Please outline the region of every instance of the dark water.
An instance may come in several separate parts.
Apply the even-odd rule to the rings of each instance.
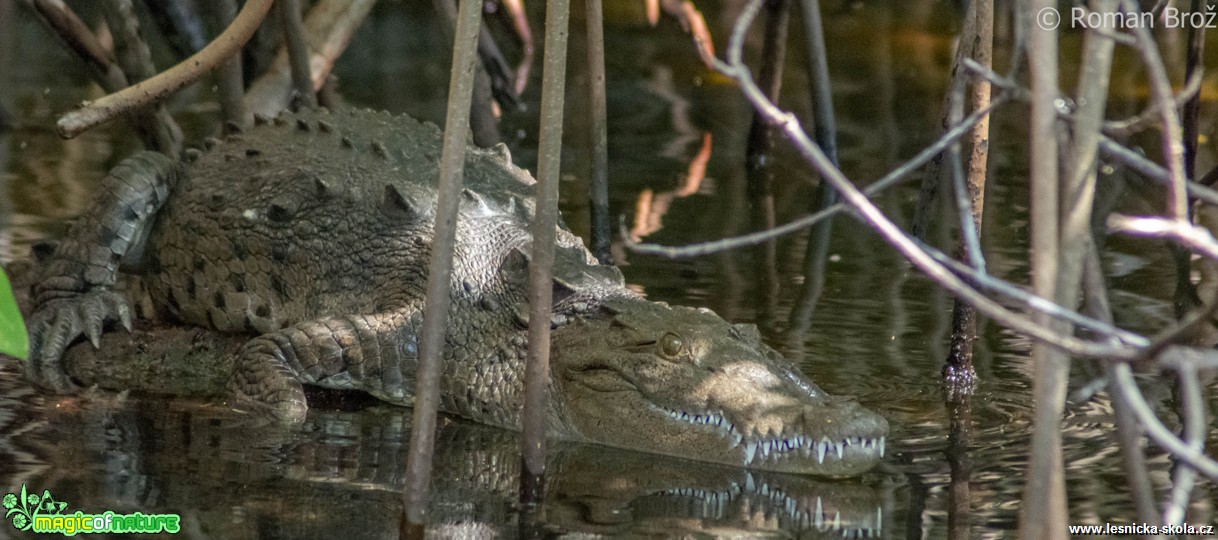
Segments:
[[[888,418],[893,428],[884,465],[860,479],[828,480],[765,474],[585,446],[556,445],[546,502],[538,513],[523,512],[515,502],[516,435],[454,421],[440,430],[434,507],[437,534],[473,537],[537,532],[576,535],[942,538],[948,536],[950,516],[959,537],[1010,537],[1017,524],[1032,414],[1027,340],[989,324],[977,349],[981,386],[972,406],[967,451],[954,450],[937,377],[949,323],[950,301],[857,221],[835,221],[824,295],[809,331],[792,339],[781,335],[800,285],[804,235],[783,238],[775,245],[778,294],[768,296],[753,249],[675,262],[616,250],[630,285],[654,300],[711,308],[732,321],[761,323],[769,340],[830,392],[854,395]],[[391,537],[397,529],[409,412],[379,405],[356,411],[314,411],[303,429],[287,435],[231,426],[205,403],[98,395],[61,399],[37,395],[21,381],[12,362],[0,364],[0,492],[45,489],[80,511],[180,513],[185,534],[194,538]],[[685,34],[671,20],[649,29],[632,2],[612,2],[607,32],[612,206],[628,223],[649,222],[649,241],[678,245],[744,232],[749,228],[743,155],[751,112],[732,85],[702,69]],[[0,102],[13,127],[1,134],[0,256],[6,263],[27,257],[32,241],[55,234],[91,200],[91,189],[108,168],[137,148],[121,125],[62,142],[52,131],[53,119],[77,101],[96,96],[76,63],[15,2],[0,2]],[[957,15],[941,2],[907,2],[898,6],[825,3],[843,170],[860,184],[877,177],[933,140]],[[423,7],[392,2],[377,8],[338,67],[341,94],[352,104],[441,120],[448,68],[433,55],[446,47],[436,22]],[[1134,522],[1115,441],[1109,402],[1102,394],[1088,402],[1069,404],[1064,422],[1071,523]],[[1026,111],[1015,105],[996,117],[985,239],[993,273],[1024,280],[1027,227],[1021,123]],[[1145,332],[1169,318],[1172,276],[1165,252],[1145,243],[1112,242],[1106,263],[1121,324]],[[576,231],[587,229],[580,199],[586,175],[582,50],[572,51],[563,193],[566,219]],[[780,219],[803,213],[815,195],[815,178],[781,142],[771,161]],[[536,146],[536,83],[526,97],[527,110],[506,113],[503,128],[518,163],[531,167]],[[782,103],[806,119],[809,100],[801,45],[792,40]],[[190,129],[202,132],[216,112],[209,89],[185,91],[174,108]],[[903,187],[880,196],[880,205],[899,223],[909,222],[917,191]],[[737,7],[728,2],[704,7],[713,36],[724,43]],[[1195,492],[1192,523],[1211,522],[1213,487],[1204,484]],[[679,190],[704,144],[711,151],[698,189]],[[1151,447],[1152,479],[1160,493],[1168,486],[1168,459]],[[1112,181],[1123,205],[1144,205],[1139,188]],[[1170,403],[1168,387],[1148,379],[1143,387],[1154,403]],[[966,502],[953,500],[952,475],[970,493]],[[650,200],[649,220],[638,220],[638,210]],[[16,533],[0,523],[0,538]],[[1078,366],[1075,383],[1088,378]]]

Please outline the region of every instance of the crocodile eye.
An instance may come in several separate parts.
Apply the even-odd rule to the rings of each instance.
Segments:
[[[663,356],[670,358],[674,358],[680,355],[684,347],[683,339],[679,336],[673,333],[667,333],[659,340],[660,351]]]

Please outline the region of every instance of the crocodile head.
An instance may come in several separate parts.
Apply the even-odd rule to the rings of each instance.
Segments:
[[[604,317],[584,318],[556,329],[552,339],[553,413],[562,416],[577,438],[612,446],[765,470],[828,475],[854,475],[873,467],[883,455],[887,420],[851,400],[827,394],[799,372],[795,366],[760,341],[756,326],[730,324],[708,310],[672,307],[639,299],[615,299],[604,303]]]

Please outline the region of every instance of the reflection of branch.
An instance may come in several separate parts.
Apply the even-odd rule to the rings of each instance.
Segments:
[[[157,76],[92,102],[61,117],[57,124],[60,134],[66,138],[72,138],[89,129],[111,120],[118,116],[163,99],[201,77],[234,54],[252,35],[271,6],[271,0],[249,0],[233,23],[205,49]]]
[[[829,217],[847,209],[847,203],[838,203],[830,207],[771,229],[710,242],[674,247],[652,244],[642,244],[628,243],[627,246],[631,251],[655,255],[668,258],[680,258],[706,255],[757,244],[810,227]],[[969,130],[980,120],[1006,100],[1001,96],[992,101],[990,105],[969,115],[958,125],[947,131],[934,143],[863,190],[864,194],[870,197],[905,179],[914,171],[932,159]]]
[[[522,51],[522,57],[516,69],[514,90],[517,97],[522,94],[527,84],[531,67],[535,54],[534,43],[529,23],[523,5],[523,0],[503,0],[503,5],[508,13],[511,20],[513,29],[520,43]]]
[[[1125,137],[1135,134],[1144,129],[1157,120],[1156,116],[1162,116],[1161,101],[1156,103],[1138,115],[1121,120],[1105,121],[1104,132],[1111,137]],[[1186,82],[1181,91],[1172,97],[1173,108],[1180,108],[1187,101],[1199,93],[1203,78],[1201,71],[1197,71]]]
[[[712,134],[706,133],[703,137],[703,143],[697,155],[691,160],[684,178],[676,189],[656,194],[649,188],[640,193],[636,202],[633,226],[629,233],[627,242],[632,244],[660,230],[663,226],[663,217],[667,212],[673,200],[697,193],[705,176],[706,167],[711,156],[712,142]]]
[[[655,26],[658,22],[661,9],[667,14],[677,20],[684,30],[690,33],[695,43],[696,50],[706,65],[713,68],[714,62],[714,48],[712,39],[705,23],[704,19],[691,0],[645,0],[646,14],[649,25]]]
[[[1165,426],[1155,415],[1150,406],[1143,397],[1133,378],[1132,371],[1128,364],[1119,364],[1114,366],[1115,382],[1119,398],[1128,401],[1133,412],[1145,429],[1147,434],[1160,446],[1167,450],[1182,461],[1213,480],[1218,481],[1218,462],[1202,453],[1202,451],[1182,441]]]

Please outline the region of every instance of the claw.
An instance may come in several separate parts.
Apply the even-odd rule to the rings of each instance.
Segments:
[[[133,332],[132,316],[129,308],[125,302],[119,302],[117,308],[120,323],[128,333]]]
[[[86,326],[85,331],[88,338],[94,349],[100,349],[100,343],[101,325],[90,325],[92,324]]]
[[[62,357],[68,347],[81,336],[86,337],[96,349],[100,347],[100,340],[107,322],[118,320],[129,332],[132,327],[132,319],[130,310],[122,296],[108,290],[95,290],[73,297],[58,298],[39,307],[30,318],[29,333],[31,356],[26,368],[27,378],[37,385],[58,393],[70,393],[76,391],[76,387],[62,367]]]
[[[41,360],[47,364],[58,364],[60,358],[66,348],[69,333],[71,332],[70,321],[63,317],[59,317],[51,324],[43,343],[41,354]]]

